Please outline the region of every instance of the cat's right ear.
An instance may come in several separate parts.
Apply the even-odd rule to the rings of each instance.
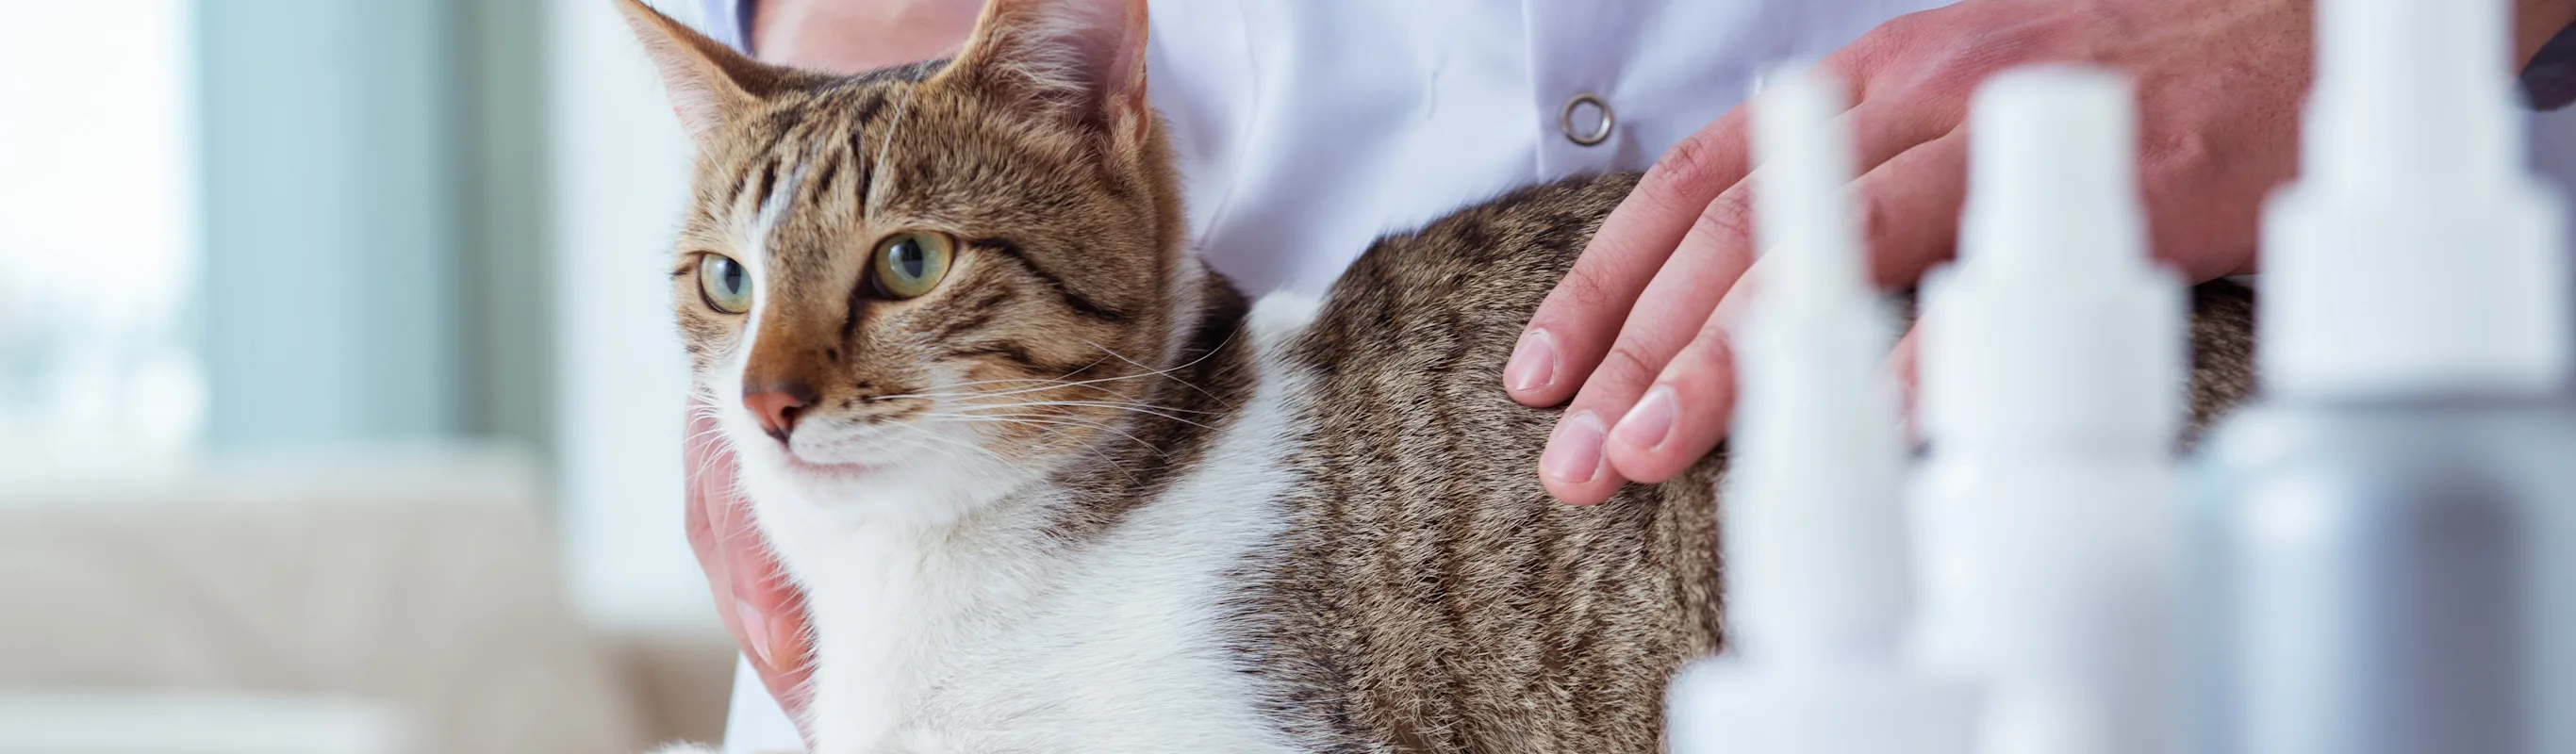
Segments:
[[[1145,0],[988,0],[966,44],[941,77],[974,82],[974,86],[1015,99],[1033,111],[1063,116],[1077,122],[1107,126],[1124,137],[1141,139],[1153,120],[1146,89],[1147,7]]]
[[[694,139],[703,145],[727,122],[758,105],[765,98],[791,86],[799,76],[795,71],[755,61],[667,16],[639,0],[615,0],[620,9],[658,69],[675,112]]]

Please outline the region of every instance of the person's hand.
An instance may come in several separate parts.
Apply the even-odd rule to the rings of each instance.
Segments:
[[[692,400],[684,445],[686,527],[688,538],[705,573],[723,623],[741,647],[771,695],[802,725],[809,673],[807,627],[801,596],[786,580],[760,532],[753,526],[751,504],[737,492],[737,462],[721,440],[709,405]]]
[[[2311,0],[1970,0],[1891,21],[1820,62],[1821,72],[1850,83],[1854,107],[1846,115],[1862,174],[1853,186],[1877,284],[1903,288],[1952,252],[1965,190],[1967,106],[1974,88],[1991,73],[2025,64],[2067,62],[2105,66],[2133,77],[2140,99],[2141,173],[2155,255],[2194,282],[2252,271],[2259,209],[2266,194],[2295,173],[2299,118],[2312,67]],[[1627,481],[1656,482],[1674,477],[1713,449],[1727,431],[1734,391],[1728,330],[1751,285],[1738,285],[1754,262],[1746,111],[1740,107],[1666,152],[1606,222],[1571,271],[1535,313],[1504,373],[1505,388],[1519,403],[1546,407],[1571,400],[1540,462],[1541,481],[1556,498],[1579,505],[1603,501]],[[2566,0],[2525,0],[2520,40],[2524,61],[2576,14]]]

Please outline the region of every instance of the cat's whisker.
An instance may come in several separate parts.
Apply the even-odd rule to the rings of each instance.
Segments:
[[[1064,389],[1079,389],[1092,391],[1106,397],[1118,397],[1123,393],[1101,386],[1108,382],[1143,376],[1142,374],[1078,382],[1053,382],[1029,381],[1041,383],[1029,387],[985,392],[966,390],[957,390],[877,396],[879,400],[915,398],[944,399],[967,399],[1010,396]]]
[[[1054,382],[1035,387],[994,392],[946,392],[876,395],[877,400],[913,398],[954,398],[999,397],[1058,389],[1088,386],[1113,382],[1159,376],[1150,372],[1071,382]],[[1042,380],[1027,380],[1038,383]]]
[[[1117,433],[1141,443],[1146,442],[1111,425],[1063,416],[1039,414],[939,414],[925,417],[954,422],[978,422],[1060,426],[1084,428]]]
[[[1020,382],[1058,382],[1077,374],[1087,371],[1105,361],[1105,357],[1072,370],[1053,378],[1007,378],[967,381],[949,384],[944,387],[954,388],[988,384]],[[921,344],[924,348],[931,345],[925,341]]]
[[[725,430],[721,425],[686,435],[683,441],[697,441],[709,438],[722,438],[725,434]]]
[[[1234,336],[1230,333],[1225,340],[1192,360],[1166,368],[1151,367],[1092,341],[1083,341],[1112,358],[1116,358],[1141,370],[1137,373],[1069,382],[1036,378],[1012,378],[963,382],[945,386],[943,391],[884,395],[875,397],[879,400],[915,398],[952,398],[1003,397],[1063,388],[1091,386],[1129,380],[1159,377],[1179,382],[1213,398],[1205,389],[1176,376],[1177,372],[1194,366],[1222,352]],[[957,391],[958,388],[982,384],[1021,383],[1044,383],[1033,387],[982,393]],[[1100,363],[1096,361],[1071,373],[1080,373]]]
[[[1167,375],[1171,372],[1192,367],[1211,358],[1224,351],[1231,343],[1237,333],[1229,332],[1224,339],[1220,340],[1217,345],[1209,349],[1197,358],[1162,370],[1153,370]],[[1113,356],[1123,359],[1128,358],[1095,343],[1091,343],[1095,348],[1099,348]],[[1131,363],[1136,363],[1131,359],[1126,359]]]
[[[715,467],[716,461],[714,454],[709,454],[697,460],[696,468],[692,469],[689,478],[694,479],[702,477]]]
[[[950,448],[965,448],[1005,466],[1010,466],[1010,458],[1002,458],[1002,453],[992,453],[992,449],[952,437],[944,437],[933,432],[912,432],[912,435],[904,435],[904,440],[915,443],[926,450],[935,450],[935,453],[947,453],[951,461],[963,461],[963,455],[956,455],[956,451]],[[935,448],[935,445],[920,445],[920,443],[942,443],[949,448]]]
[[[1087,446],[1083,449],[1099,461],[1103,466],[1116,470],[1123,476],[1127,478],[1131,485],[1143,485],[1142,480],[1132,471],[1128,469],[1113,456],[1096,446]]]
[[[999,408],[1026,407],[1074,407],[1107,408],[1143,413],[1179,421],[1190,421],[1173,413],[1213,416],[1225,414],[1219,411],[1177,408],[1157,404],[1129,401],[1026,401],[998,404],[959,403],[958,408],[972,410],[987,410]]]
[[[998,416],[955,414],[925,414],[926,417],[935,417],[945,421],[958,422],[981,422],[1025,425],[1069,426],[1113,433],[1130,440],[1158,455],[1168,458],[1168,454],[1152,443],[1123,430],[1108,425],[1057,416],[1011,415]]]
[[[877,169],[868,171],[874,179],[866,189],[866,195],[863,199],[861,209],[863,217],[874,218],[881,199],[889,190],[895,171]],[[896,104],[896,108],[889,122],[875,162],[880,167],[886,164],[894,137],[903,122],[914,93],[911,89],[904,89],[904,95]]]
[[[1156,376],[1148,371],[1139,373],[1068,381],[1061,377],[1052,379],[1022,378],[1017,381],[1041,383],[1040,387],[1020,390],[1016,392],[1027,392],[1033,390],[1096,385]],[[1079,373],[1097,366],[1096,362],[1073,372]],[[990,395],[1006,395],[1012,392],[988,393]]]
[[[1100,466],[1107,466],[1118,472],[1118,476],[1126,476],[1129,484],[1144,484],[1144,479],[1139,479],[1135,471],[1130,471],[1112,455],[1094,445],[1082,445],[1082,453],[1089,453],[1100,462]],[[933,432],[922,432],[922,440],[938,440],[938,443],[947,443],[988,455],[994,461],[1010,466],[1010,458],[1002,458],[1002,453],[996,453],[990,448],[953,437],[942,435],[933,435]],[[1048,436],[1060,435],[1056,430],[1048,430]]]
[[[994,451],[968,441],[933,434],[923,433],[911,438],[917,441],[933,441],[957,448],[962,448],[985,456],[997,462],[1008,464],[1010,461]]]
[[[1166,410],[1196,413],[1213,413],[1183,409],[1166,409],[1146,404],[1088,401],[1035,401],[988,405],[960,405],[959,410],[988,411],[1044,407],[1085,407],[1108,408],[1156,416],[1202,428],[1209,428],[1205,424],[1162,412]]]
[[[926,431],[917,426],[906,427],[907,432],[882,434],[883,439],[903,442],[911,446],[940,453],[953,460],[961,458],[954,453],[953,447],[960,447],[981,453],[998,461],[1005,460],[996,454],[975,444],[961,441]],[[934,441],[950,447],[934,446],[927,444]]]
[[[1172,377],[1172,373],[1195,365],[1222,350],[1223,343],[1190,362],[1164,369],[1159,369],[1145,365],[1106,346],[1084,339],[1086,344],[1148,373],[1172,378],[1175,381],[1212,398],[1217,397],[1188,380]]]
[[[963,460],[953,449],[931,445],[922,441],[917,437],[910,437],[898,435],[888,435],[882,438],[887,441],[899,443],[905,447],[911,449],[935,454],[943,459],[953,462]]]
[[[692,469],[687,478],[692,479],[701,478],[713,468],[720,456],[734,452],[730,439],[725,435],[720,426],[692,434],[684,435],[684,445],[690,442],[705,441],[712,446],[720,446],[721,452],[711,452],[703,454],[697,461],[696,468]]]
[[[916,394],[921,397],[999,397],[1069,387],[1082,387],[1131,380],[1158,377],[1178,380],[1172,376],[1173,372],[1193,366],[1200,361],[1214,355],[1214,350],[1198,359],[1166,369],[1154,369],[1137,364],[1142,371],[1137,373],[1069,382],[1024,378],[1008,381],[1049,382],[1036,387],[985,393],[954,393],[940,394],[934,393]],[[1103,352],[1132,364],[1136,363],[1104,348]],[[1099,362],[1095,362],[1075,372],[1087,370]],[[915,397],[914,395],[882,397]],[[948,386],[952,389],[964,385]]]

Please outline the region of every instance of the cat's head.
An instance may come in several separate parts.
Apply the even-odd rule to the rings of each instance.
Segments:
[[[913,65],[842,77],[792,70],[752,61],[633,0],[621,0],[698,149],[693,198],[671,262],[673,302],[696,378],[750,483],[856,512],[933,520],[954,516],[1038,478],[1114,431],[1178,347],[1175,324],[1199,273],[1184,253],[1182,206],[1159,120],[1146,101],[1144,0],[992,0],[954,61]]]

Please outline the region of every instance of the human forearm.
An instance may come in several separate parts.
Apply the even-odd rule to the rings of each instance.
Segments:
[[[743,0],[757,3],[750,32],[753,49],[763,61],[825,71],[856,72],[938,57],[950,53],[964,41],[982,5],[981,0]]]

